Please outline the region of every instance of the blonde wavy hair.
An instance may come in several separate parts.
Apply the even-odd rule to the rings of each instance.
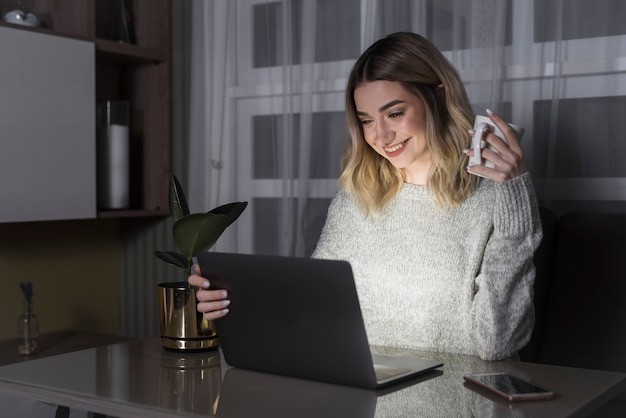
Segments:
[[[473,115],[465,89],[456,70],[441,52],[426,39],[414,33],[398,32],[377,41],[364,52],[352,68],[346,90],[346,116],[350,138],[342,157],[339,183],[349,194],[355,198],[367,216],[375,217],[400,190],[405,180],[403,172],[381,156],[365,141],[362,126],[356,111],[354,92],[361,84],[379,80],[400,82],[406,90],[423,101],[426,113],[426,145],[431,155],[432,165],[428,186],[438,204],[443,208],[457,206],[473,193],[479,183],[479,178],[466,172],[467,158],[462,151],[471,145],[468,130],[472,127]]]

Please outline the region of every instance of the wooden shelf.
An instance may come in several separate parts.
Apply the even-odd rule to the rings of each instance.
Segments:
[[[108,62],[116,63],[139,64],[153,64],[164,63],[169,59],[166,54],[162,49],[144,47],[105,39],[96,39],[95,42],[98,58],[101,58]]]
[[[149,217],[165,217],[169,216],[169,210],[108,210],[106,211],[98,211],[97,217],[102,219],[119,218],[126,218]]]

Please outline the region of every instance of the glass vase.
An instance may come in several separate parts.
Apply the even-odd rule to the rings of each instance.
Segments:
[[[18,338],[18,353],[21,355],[29,355],[34,353],[37,347],[37,341],[39,334],[39,321],[34,312],[33,301],[23,301],[23,312],[18,318],[17,322]]]

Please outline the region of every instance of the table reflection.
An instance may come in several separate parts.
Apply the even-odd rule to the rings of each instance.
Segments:
[[[161,356],[160,378],[159,385],[159,407],[182,412],[204,415],[215,415],[217,408],[221,387],[222,376],[221,369],[221,357],[219,351],[190,355],[186,353],[170,352],[163,349]]]
[[[158,407],[167,410],[195,415],[208,416],[215,415],[220,392],[222,377],[221,356],[219,350],[193,352],[173,351],[164,349],[157,344],[120,344],[96,349],[96,396],[114,399],[119,402],[135,403]]]
[[[217,413],[221,417],[230,417],[247,416],[280,418],[349,417],[371,418],[375,416],[377,396],[374,391],[274,375],[259,373],[230,367],[226,372],[223,380]]]
[[[381,391],[374,391],[232,368],[226,364],[219,350],[195,353],[168,351],[162,348],[158,338],[150,338],[38,359],[0,367],[0,393],[4,412],[11,411],[11,417],[32,416],[33,409],[52,404],[70,408],[74,413],[81,410],[118,417],[248,417],[377,417],[400,416],[472,416],[491,417],[514,416],[567,416],[574,412],[594,409],[587,404],[601,396],[612,396],[624,387],[624,377],[620,374],[507,361],[501,362],[484,362],[474,357],[378,348],[377,352],[384,354],[412,355],[444,362],[442,369]],[[514,404],[464,384],[462,376],[467,373],[505,371],[556,391],[558,397],[549,401],[522,402]]]

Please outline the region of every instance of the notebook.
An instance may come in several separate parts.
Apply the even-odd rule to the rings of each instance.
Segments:
[[[216,321],[223,357],[230,366],[257,371],[370,389],[380,388],[434,370],[444,364],[433,360],[372,354],[369,347],[351,267],[349,262],[296,257],[205,252],[197,256],[202,273],[211,283],[211,288],[228,290],[231,302],[229,314]]]

